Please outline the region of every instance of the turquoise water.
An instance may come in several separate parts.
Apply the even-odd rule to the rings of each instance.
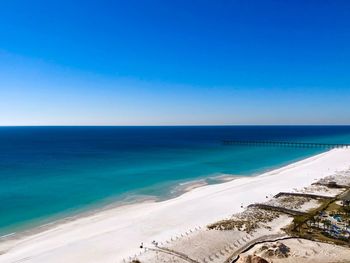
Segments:
[[[207,178],[209,183],[217,181],[210,179],[221,175],[250,176],[314,155],[326,150],[317,148],[297,148],[275,147],[226,146],[221,143],[222,139],[259,140],[272,140],[341,143],[350,143],[350,126],[345,126],[284,126],[219,126],[215,127],[4,127],[0,129],[0,236],[6,234],[46,223],[54,219],[60,218],[117,201],[134,200],[148,195],[162,200],[181,193],[174,191],[180,183]]]

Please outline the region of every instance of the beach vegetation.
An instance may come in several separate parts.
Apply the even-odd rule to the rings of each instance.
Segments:
[[[249,208],[241,213],[237,214],[229,219],[219,221],[214,223],[207,226],[208,229],[213,230],[222,230],[220,231],[229,230],[233,230],[244,231],[249,234],[253,232],[258,228],[262,227],[265,228],[270,228],[266,224],[279,217],[281,213],[273,211],[267,211],[262,209],[256,208]]]

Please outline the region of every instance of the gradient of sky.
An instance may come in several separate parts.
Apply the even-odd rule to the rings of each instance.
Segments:
[[[350,124],[350,0],[226,0],[218,1],[196,0],[141,0],[113,1],[65,0],[55,1],[33,0],[1,0],[0,5],[0,125],[136,125],[263,124]]]

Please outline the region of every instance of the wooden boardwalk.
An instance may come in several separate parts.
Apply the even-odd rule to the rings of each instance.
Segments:
[[[335,197],[330,196],[318,195],[315,194],[299,193],[281,192],[274,196],[274,198],[277,198],[281,196],[288,196],[303,197],[315,199],[324,199],[331,200],[335,198]]]
[[[248,208],[257,208],[267,210],[284,213],[289,215],[294,216],[303,215],[307,213],[301,211],[289,209],[282,207],[270,205],[257,203],[255,204],[248,205]]]
[[[257,141],[253,140],[224,140],[221,142],[225,145],[235,145],[256,146],[265,146],[284,147],[305,148],[326,148],[330,149],[337,148],[350,148],[350,144],[346,144],[342,143],[343,144],[322,143],[300,142],[277,141],[265,141],[261,140]]]

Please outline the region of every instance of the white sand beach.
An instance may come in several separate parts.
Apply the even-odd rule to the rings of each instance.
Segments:
[[[82,262],[86,263],[123,262],[123,258],[127,258],[140,252],[139,243],[149,244],[154,240],[160,243],[182,234],[191,229],[202,227],[241,211],[248,205],[255,202],[264,202],[279,192],[289,191],[308,186],[316,180],[350,168],[350,149],[335,149],[330,151],[255,177],[240,178],[232,181],[220,184],[203,186],[192,190],[178,197],[167,201],[142,203],[109,209],[97,213],[55,226],[48,230],[14,240],[0,241],[0,263],[16,262],[55,263],[61,262],[70,263]]]

